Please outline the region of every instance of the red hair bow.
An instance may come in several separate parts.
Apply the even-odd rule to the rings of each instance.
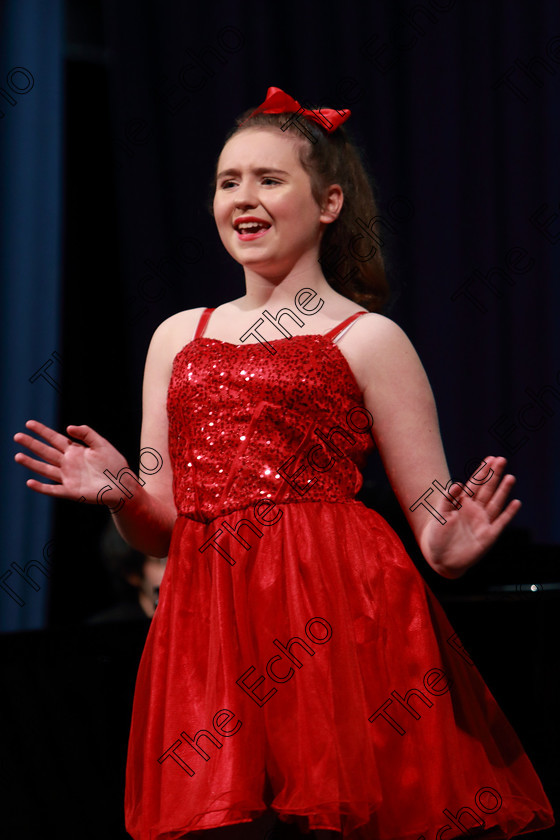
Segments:
[[[323,127],[328,133],[332,132],[348,119],[351,114],[349,109],[338,110],[325,108],[315,109],[307,109],[303,107],[297,101],[277,87],[269,87],[265,101],[252,113],[248,119],[259,113],[279,114],[288,112],[303,116],[314,121]]]

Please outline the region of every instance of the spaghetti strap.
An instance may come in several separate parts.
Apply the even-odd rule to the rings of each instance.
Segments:
[[[215,310],[212,308],[206,308],[201,315],[194,335],[193,340],[202,336],[206,326],[211,314]]]
[[[368,314],[366,310],[362,310],[350,316],[338,325],[325,334],[325,337],[331,339],[335,343],[337,339],[341,337],[342,333],[356,320],[361,316],[365,314]]]

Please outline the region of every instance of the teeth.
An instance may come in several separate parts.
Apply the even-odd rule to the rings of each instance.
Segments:
[[[238,229],[249,229],[253,228],[257,229],[265,226],[261,223],[257,222],[242,222],[237,225]]]

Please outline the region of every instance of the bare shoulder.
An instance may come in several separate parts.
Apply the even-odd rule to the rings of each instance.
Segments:
[[[204,306],[193,309],[185,310],[174,314],[162,322],[155,330],[150,343],[149,354],[157,356],[163,362],[171,363],[177,353],[192,340],[201,316],[204,311]]]
[[[412,344],[404,331],[396,322],[385,316],[378,313],[369,313],[357,320],[355,329],[351,331],[355,334],[356,343],[366,350],[403,350],[413,348]]]
[[[392,319],[377,313],[369,313],[358,319],[345,336],[339,341],[340,349],[346,357],[362,391],[373,386],[378,387],[383,380],[394,387],[402,378],[404,374],[423,371],[422,365],[414,347],[405,332]]]

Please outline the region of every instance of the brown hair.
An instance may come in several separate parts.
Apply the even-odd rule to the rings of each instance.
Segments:
[[[252,108],[237,118],[235,127],[227,134],[224,144],[241,130],[256,127],[276,127],[296,135],[303,141],[300,145],[300,162],[310,176],[312,193],[317,205],[321,204],[326,189],[333,184],[339,184],[344,194],[344,203],[338,218],[326,227],[320,245],[319,260],[324,274],[332,288],[370,311],[380,312],[389,297],[389,287],[386,277],[383,258],[380,248],[372,246],[373,256],[361,260],[348,253],[348,247],[352,239],[362,233],[356,223],[359,218],[367,227],[379,216],[371,179],[367,175],[358,150],[342,125],[329,134],[316,121],[305,119],[305,133],[290,113],[278,114],[257,114],[251,118]],[[379,242],[378,225],[375,220],[372,226]],[[314,138],[309,139],[307,132]]]

